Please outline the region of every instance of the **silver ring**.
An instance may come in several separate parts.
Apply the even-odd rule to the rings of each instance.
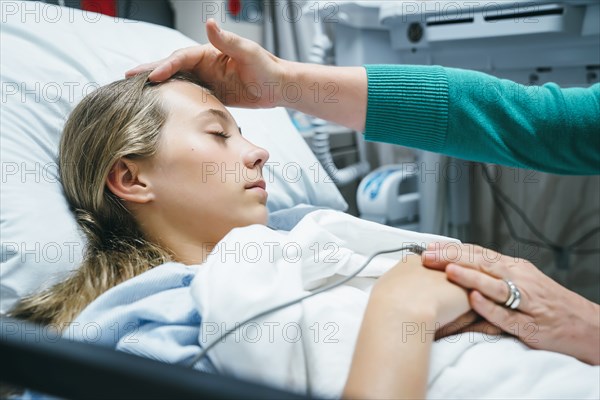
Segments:
[[[507,285],[509,289],[509,296],[505,303],[504,304],[505,307],[510,308],[514,310],[515,309],[519,306],[521,299],[521,295],[520,291],[515,284],[511,281],[507,279],[503,279]]]

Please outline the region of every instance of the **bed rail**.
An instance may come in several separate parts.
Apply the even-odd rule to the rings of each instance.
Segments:
[[[46,327],[35,325],[11,318],[0,317],[0,353],[2,357],[0,364],[0,382],[70,399],[89,398],[125,398],[138,399],[192,398],[229,399],[257,398],[264,399],[300,399],[304,397],[277,389],[229,377],[200,372],[177,365],[168,364],[124,353],[94,345],[66,340]],[[262,364],[260,368],[269,368]]]

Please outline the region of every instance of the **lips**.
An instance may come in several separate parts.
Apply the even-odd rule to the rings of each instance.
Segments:
[[[260,188],[264,190],[266,190],[266,185],[265,181],[261,179],[261,180],[255,182],[249,183],[245,186],[245,189]]]

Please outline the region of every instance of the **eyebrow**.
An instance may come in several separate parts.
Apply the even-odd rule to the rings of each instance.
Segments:
[[[231,121],[228,115],[228,114],[221,110],[210,108],[212,109],[205,110],[197,114],[196,118],[201,118],[208,114],[229,122]]]

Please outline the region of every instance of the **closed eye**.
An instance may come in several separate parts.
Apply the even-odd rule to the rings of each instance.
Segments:
[[[209,132],[212,134],[221,137],[225,139],[227,139],[231,137],[232,136],[228,134],[223,131],[220,131],[216,132]]]

